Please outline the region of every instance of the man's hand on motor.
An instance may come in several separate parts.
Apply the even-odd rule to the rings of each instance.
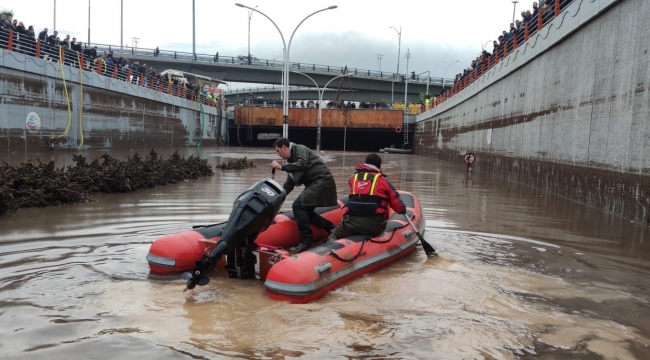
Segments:
[[[273,161],[270,166],[273,169],[281,170],[282,169],[282,165],[277,161]]]

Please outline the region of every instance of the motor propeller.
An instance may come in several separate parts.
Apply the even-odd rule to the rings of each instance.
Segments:
[[[184,272],[181,277],[185,280],[187,280],[186,287],[183,292],[187,291],[189,289],[194,289],[196,285],[203,286],[207,285],[211,279],[203,274],[218,262],[223,255],[228,251],[228,247],[226,241],[220,241],[213,252],[202,256],[201,260],[197,261],[195,268],[192,272]]]
[[[187,291],[189,289],[193,289],[196,285],[203,286],[207,285],[209,283],[210,279],[209,277],[205,276],[200,276],[196,277],[192,275],[193,274],[189,272],[185,272],[182,274],[182,278],[187,281],[186,287],[183,292]]]

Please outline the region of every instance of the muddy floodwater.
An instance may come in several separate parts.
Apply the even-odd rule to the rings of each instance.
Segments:
[[[235,280],[217,274],[207,286],[183,293],[185,282],[177,276],[150,275],[145,258],[150,244],[160,236],[227,219],[235,198],[259,179],[270,176],[268,164],[277,157],[272,148],[178,149],[183,155],[198,154],[213,165],[247,155],[258,167],[244,170],[215,170],[216,176],[132,193],[92,195],[93,203],[50,208],[28,208],[0,218],[0,359],[279,359],[298,358],[339,359],[372,358],[435,359],[650,359],[650,228],[592,208],[481,173],[466,173],[464,166],[415,155],[382,155],[385,172],[396,187],[415,193],[421,201],[427,221],[425,239],[438,250],[440,257],[427,259],[421,248],[395,263],[345,285],[312,304],[296,305],[274,301],[264,295],[262,282],[254,280]],[[341,197],[347,193],[346,181],[365,153],[324,152],[323,156],[335,175]],[[57,166],[70,164],[72,153],[59,151],[41,154],[5,155],[0,160],[16,163],[31,157],[57,161]],[[282,210],[288,210],[300,187],[288,197]],[[117,159],[131,156],[132,152],[110,152]],[[90,161],[101,153],[83,153]]]

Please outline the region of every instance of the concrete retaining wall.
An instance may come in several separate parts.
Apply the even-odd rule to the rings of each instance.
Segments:
[[[43,149],[50,146],[68,148],[116,148],[139,149],[145,148],[195,146],[200,142],[207,145],[215,143],[218,123],[217,110],[212,107],[204,106],[204,115],[202,120],[201,107],[198,103],[142,87],[89,71],[82,71],[78,69],[11,51],[0,49],[0,152],[17,152]],[[35,125],[33,116],[28,120],[29,113],[36,113],[40,119],[40,127]]]
[[[650,20],[650,0],[576,0],[560,15],[523,45],[463,91],[432,110],[418,116],[414,145],[416,153],[426,153],[461,163],[463,153],[472,152],[478,156],[475,168],[616,213],[634,220],[650,224],[650,66],[650,35],[646,25]]]

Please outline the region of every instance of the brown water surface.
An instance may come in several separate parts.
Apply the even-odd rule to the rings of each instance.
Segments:
[[[179,149],[186,155],[197,153],[214,164],[245,156],[255,161],[257,168],[237,171],[216,170],[216,176],[135,193],[93,195],[94,203],[52,208],[22,209],[14,215],[0,217],[0,359],[120,359],[294,358],[517,359],[650,359],[650,267],[649,228],[613,215],[481,173],[467,174],[463,166],[412,155],[383,155],[385,172],[396,187],[416,193],[422,203],[427,221],[425,237],[441,255],[428,260],[420,249],[394,264],[356,280],[311,304],[293,305],[266,298],[260,281],[227,279],[216,275],[207,286],[183,293],[184,283],[178,276],[150,275],[145,258],[151,242],[160,236],[227,219],[235,198],[259,179],[269,176],[268,165],[276,156],[271,149]],[[346,194],[346,180],[366,154],[328,152],[323,155],[336,176],[340,196]],[[12,164],[34,157],[56,160],[59,166],[71,163],[71,153],[56,152],[5,157]],[[116,159],[131,156],[132,152],[111,152]],[[283,209],[288,210],[298,191],[289,196]],[[84,153],[90,159],[102,153]]]

